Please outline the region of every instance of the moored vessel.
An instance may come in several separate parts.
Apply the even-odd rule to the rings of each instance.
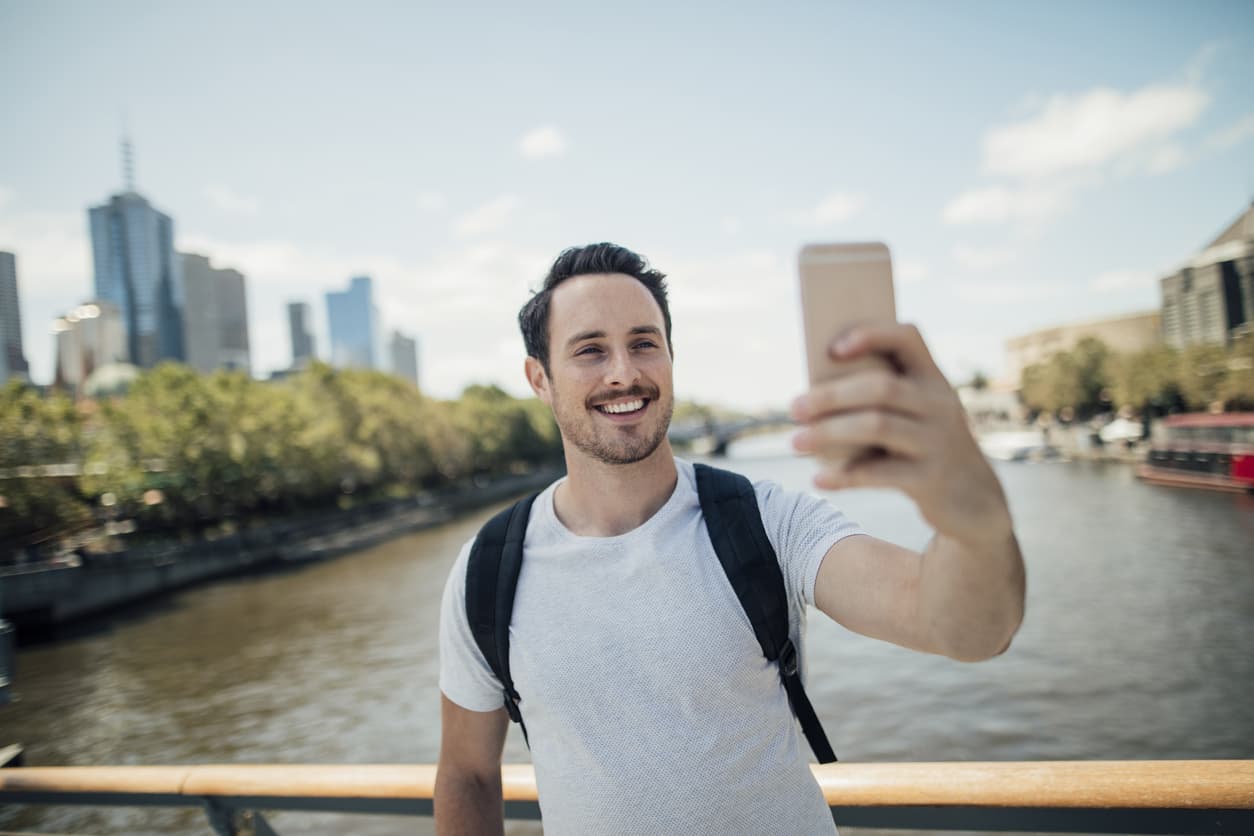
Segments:
[[[1145,460],[1137,469],[1137,476],[1152,483],[1240,492],[1254,491],[1254,412],[1218,413],[1196,413],[1171,416],[1164,420],[1166,434],[1165,441],[1154,444]]]

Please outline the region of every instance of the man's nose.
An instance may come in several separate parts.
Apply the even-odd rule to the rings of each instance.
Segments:
[[[615,351],[612,355],[606,370],[605,382],[609,385],[618,386],[628,386],[636,382],[639,375],[637,366],[629,351]]]

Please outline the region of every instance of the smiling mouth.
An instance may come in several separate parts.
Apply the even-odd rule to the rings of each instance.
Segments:
[[[604,414],[615,415],[621,415],[635,413],[644,409],[649,399],[639,398],[628,401],[598,405],[595,408]]]

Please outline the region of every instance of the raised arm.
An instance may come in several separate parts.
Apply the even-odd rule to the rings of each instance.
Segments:
[[[894,369],[866,371],[814,387],[794,404],[794,417],[806,426],[793,441],[799,451],[822,456],[825,451],[847,449],[850,444],[879,448],[881,453],[842,463],[823,465],[815,481],[822,488],[865,487],[897,488],[912,498],[937,534],[922,554],[862,535],[838,541],[825,556],[816,580],[815,599],[818,608],[850,629],[908,647],[964,660],[984,659],[1004,651],[1023,620],[1024,568],[1002,487],[970,434],[961,404],[913,325],[892,325],[857,328],[831,347],[836,359],[851,359],[874,352],[889,358]]]
[[[503,833],[503,805],[501,781],[501,761],[509,720],[504,708],[488,712],[476,712],[461,707],[441,694],[441,745],[434,794],[434,813],[436,833],[440,836],[498,836]]]

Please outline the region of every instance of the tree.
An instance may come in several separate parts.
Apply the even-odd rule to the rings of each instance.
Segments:
[[[1157,345],[1134,353],[1117,355],[1113,358],[1111,386],[1114,403],[1118,406],[1130,407],[1140,412],[1150,409],[1160,414],[1184,406],[1180,388],[1180,352],[1168,345]]]
[[[1021,396],[1028,408],[1055,413],[1071,407],[1081,419],[1108,409],[1110,386],[1112,378],[1112,354],[1105,344],[1095,338],[1087,337],[1078,342],[1071,350],[1055,353],[1044,362],[1027,367],[1022,374]]]
[[[1222,400],[1226,389],[1226,380],[1228,373],[1228,360],[1227,353],[1223,347],[1216,345],[1194,345],[1185,349],[1182,355],[1180,383],[1181,392],[1190,407],[1197,410],[1207,410],[1212,403]]]
[[[1254,332],[1250,332],[1234,341],[1228,355],[1227,372],[1219,389],[1219,395],[1225,402],[1228,409],[1254,410]]]
[[[14,550],[48,541],[68,529],[91,524],[91,506],[78,489],[77,481],[70,470],[59,475],[47,471],[48,466],[76,465],[80,459],[82,438],[80,417],[73,402],[59,394],[44,399],[30,386],[15,381],[0,389],[0,557],[9,557]]]

